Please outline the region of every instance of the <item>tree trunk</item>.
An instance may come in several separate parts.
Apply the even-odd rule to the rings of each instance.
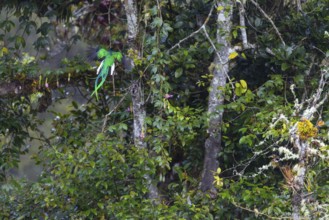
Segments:
[[[297,170],[294,170],[296,174],[294,177],[293,182],[293,196],[292,200],[293,216],[293,220],[299,220],[300,218],[301,203],[302,203],[305,180],[307,162],[306,161],[306,153],[308,145],[305,141],[302,141],[299,138],[295,139],[295,143],[297,143],[297,145],[299,152],[299,157],[297,166],[294,168]]]
[[[213,77],[210,88],[208,106],[209,121],[208,130],[208,137],[205,142],[205,151],[204,162],[200,187],[203,192],[210,190],[215,191],[213,183],[214,179],[214,173],[219,166],[218,159],[218,155],[221,149],[221,129],[223,113],[222,107],[224,102],[224,90],[226,83],[229,70],[229,61],[228,59],[231,48],[229,39],[231,28],[232,11],[233,3],[230,1],[220,1],[217,6],[223,6],[223,10],[218,11],[217,16],[217,25],[218,27],[216,37],[216,43],[223,46],[217,52],[214,61],[215,67],[213,73]],[[229,12],[226,11],[227,8],[230,8]]]
[[[131,92],[131,97],[132,95],[134,122],[134,143],[137,148],[144,149],[148,146],[147,145],[144,139],[145,138],[146,124],[145,122],[146,112],[144,104],[144,92],[139,79],[132,83]],[[125,8],[127,20],[128,36],[128,47],[137,50],[136,39],[138,33],[138,29],[137,2],[134,0],[125,0]],[[152,183],[152,179],[148,174],[143,177],[146,179],[148,186],[148,197],[154,201],[155,203],[159,202],[159,197],[158,190],[155,184]],[[130,72],[134,67],[134,61],[127,57],[125,65],[125,71]]]

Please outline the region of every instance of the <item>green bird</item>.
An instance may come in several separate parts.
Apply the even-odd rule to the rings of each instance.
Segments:
[[[97,75],[98,75],[95,81],[95,86],[94,91],[91,95],[91,96],[96,95],[96,99],[98,100],[98,91],[102,86],[106,80],[107,77],[109,73],[110,67],[111,69],[111,75],[115,74],[114,73],[115,67],[115,62],[116,60],[120,62],[121,62],[122,58],[122,53],[104,49],[105,48],[100,48],[97,52],[97,59],[102,60],[98,68],[97,69]]]

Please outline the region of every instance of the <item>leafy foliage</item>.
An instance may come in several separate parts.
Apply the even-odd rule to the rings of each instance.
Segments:
[[[191,1],[138,1],[139,25],[138,48],[128,48],[125,37],[125,16],[122,1],[74,1],[66,2],[51,0],[42,2],[35,0],[28,3],[21,1],[1,1],[0,6],[8,16],[0,22],[0,80],[4,85],[10,82],[29,83],[31,92],[20,97],[0,97],[0,166],[1,170],[0,217],[7,219],[229,219],[248,219],[289,218],[293,211],[292,204],[294,193],[293,177],[302,169],[298,165],[299,158],[292,140],[296,137],[309,147],[307,153],[303,203],[300,210],[303,217],[325,218],[328,214],[328,160],[329,156],[328,135],[329,118],[328,101],[328,42],[328,13],[326,0],[305,2],[301,11],[296,12],[295,5],[277,5],[277,1],[258,1],[260,6],[273,20],[286,44],[282,44],[271,24],[249,0],[244,4],[248,19],[247,30],[249,41],[257,46],[242,51],[233,51],[228,58],[232,64],[229,81],[223,90],[226,103],[218,110],[224,110],[222,128],[222,148],[219,156],[220,168],[214,173],[217,195],[201,193],[198,189],[202,167],[204,143],[207,137],[207,89],[213,76],[214,64],[210,62],[216,54],[207,37],[214,39],[218,30],[214,13],[207,17],[214,2],[201,0]],[[32,157],[44,169],[38,180],[34,182],[12,178],[9,173],[11,168],[19,166],[20,155],[28,152],[25,141],[32,137],[28,131],[37,130],[34,106],[38,92],[50,92],[48,85],[62,83],[57,78],[64,74],[66,83],[72,83],[71,74],[76,73],[83,75],[90,72],[90,65],[78,59],[64,58],[61,63],[63,68],[45,72],[40,67],[43,57],[22,51],[29,45],[26,37],[35,32],[37,36],[33,43],[40,53],[51,44],[50,34],[57,28],[60,21],[77,30],[82,38],[92,44],[96,43],[113,50],[100,49],[97,55],[102,61],[98,74],[93,88],[90,78],[85,78],[83,83],[75,84],[86,89],[85,97],[90,97],[88,90],[91,86],[98,99],[88,98],[84,105],[72,102],[71,112],[65,113],[53,112],[52,133],[49,137],[42,137],[45,142]],[[147,128],[140,138],[147,143],[147,148],[141,149],[134,146],[133,129],[134,114],[129,93],[135,80],[143,86]],[[147,198],[149,181],[144,176],[149,176],[156,182],[161,194],[161,202],[157,204]],[[315,95],[324,101],[312,118],[303,118],[304,112],[312,105]],[[240,45],[240,27],[237,20],[233,20],[232,43],[237,49]],[[105,81],[110,69],[115,63],[118,74],[112,84]],[[128,58],[132,59],[135,65],[131,73],[125,75],[123,67]],[[63,36],[69,35],[57,42],[72,41],[77,35],[64,32]],[[17,27],[25,31],[15,35],[11,32]],[[195,33],[200,27],[204,27],[209,36],[205,36],[202,31]],[[33,17],[47,19],[39,23]],[[227,10],[217,7],[215,11]],[[16,15],[18,23],[11,17]],[[219,50],[223,45],[215,45]]]

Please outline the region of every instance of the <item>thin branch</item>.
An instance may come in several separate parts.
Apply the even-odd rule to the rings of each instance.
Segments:
[[[224,62],[223,62],[222,58],[219,53],[215,45],[211,39],[206,29],[206,25],[208,22],[212,14],[214,7],[214,5],[213,5],[207,17],[204,22],[199,29],[195,31],[186,37],[182,39],[167,51],[168,52],[169,52],[177,47],[180,47],[180,44],[197,34],[201,31],[203,31],[204,34],[209,42],[213,48],[219,60],[222,65],[226,64],[230,61]],[[228,74],[228,73],[225,72],[225,74],[230,83],[231,81],[231,80]]]
[[[286,45],[281,35],[281,34],[278,29],[275,25],[273,21],[266,13],[259,5],[258,3],[253,0],[250,0],[263,15],[271,24],[277,34],[281,41],[283,45]]]
[[[321,78],[319,82],[319,85],[316,92],[312,97],[305,101],[305,102],[309,103],[307,108],[305,109],[303,113],[303,117],[309,119],[313,117],[313,115],[317,110],[319,108],[326,102],[329,97],[329,93],[327,91],[325,94],[323,98],[321,100],[321,97],[325,89],[326,84],[328,83],[325,76],[326,72],[327,71],[323,70],[322,69]]]
[[[205,26],[202,26],[203,31],[206,37],[213,48],[215,52],[218,57],[221,64],[223,65],[227,63],[228,62],[224,63],[222,60],[220,54],[219,54],[217,49],[210,37],[207,32]],[[228,74],[227,77],[229,78]]]
[[[297,12],[302,12],[301,0],[296,0],[297,8]]]
[[[106,115],[104,119],[103,125],[102,128],[102,133],[104,133],[108,118],[115,110],[116,112],[116,110],[121,104],[127,95],[129,93],[127,92],[120,100],[116,106],[107,114]]]
[[[320,52],[324,55],[326,55],[326,53],[324,51],[317,47],[313,45],[312,48]]]
[[[320,107],[320,105],[321,107],[328,98],[329,97],[329,93],[327,92],[323,99],[320,101],[318,103],[315,107],[315,109],[321,108]]]
[[[256,208],[253,210],[246,207],[243,207],[237,204],[233,201],[232,200],[232,204],[238,208],[251,212],[255,213],[255,215],[256,217],[260,215],[263,216],[264,216],[270,219],[293,219],[290,217],[274,217],[266,214],[262,212],[259,212]]]
[[[204,22],[199,29],[193,32],[189,35],[186,37],[182,39],[168,50],[167,52],[169,53],[172,50],[178,47],[180,47],[180,44],[192,37],[198,33],[205,28],[206,25],[210,19],[211,16],[214,8],[214,5],[212,5],[211,9],[207,17]]]
[[[159,15],[161,19],[162,20],[163,20],[162,16],[160,3],[159,0],[157,0],[157,6]]]
[[[115,96],[116,95],[115,90],[116,90],[115,85],[115,79],[114,75],[116,74],[113,74],[112,77],[112,82],[113,92],[113,96]]]
[[[241,35],[243,46],[244,49],[248,49],[249,47],[247,36],[246,30],[245,17],[245,10],[244,6],[242,2],[240,2],[239,5],[239,12],[240,24],[241,28],[240,26]]]
[[[110,1],[108,8],[107,17],[108,15],[108,24],[111,25],[111,9],[112,1]],[[109,31],[109,36],[108,37],[110,40],[110,48],[112,48],[112,40],[111,31]],[[114,76],[113,79],[114,81]]]
[[[200,28],[202,28],[205,35],[212,47],[213,47],[216,54],[219,60],[222,65],[226,64],[230,61],[228,60],[227,62],[223,62],[222,58],[219,53],[216,47],[211,39],[208,34],[204,25],[202,25],[202,27]],[[225,70],[224,73],[229,81],[230,83],[231,81],[231,80],[227,72]],[[233,89],[234,89],[234,88],[233,84],[231,84]]]

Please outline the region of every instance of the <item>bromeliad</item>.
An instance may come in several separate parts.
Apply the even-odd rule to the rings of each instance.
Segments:
[[[102,48],[97,51],[97,58],[101,60],[103,60],[102,61],[97,69],[97,75],[98,75],[95,81],[95,86],[94,91],[91,95],[93,96],[95,93],[97,101],[98,99],[98,90],[101,88],[105,81],[109,73],[109,69],[111,68],[111,75],[115,74],[114,73],[115,67],[115,60],[121,62],[122,56],[121,52],[116,52],[109,50],[109,51],[105,49]]]

